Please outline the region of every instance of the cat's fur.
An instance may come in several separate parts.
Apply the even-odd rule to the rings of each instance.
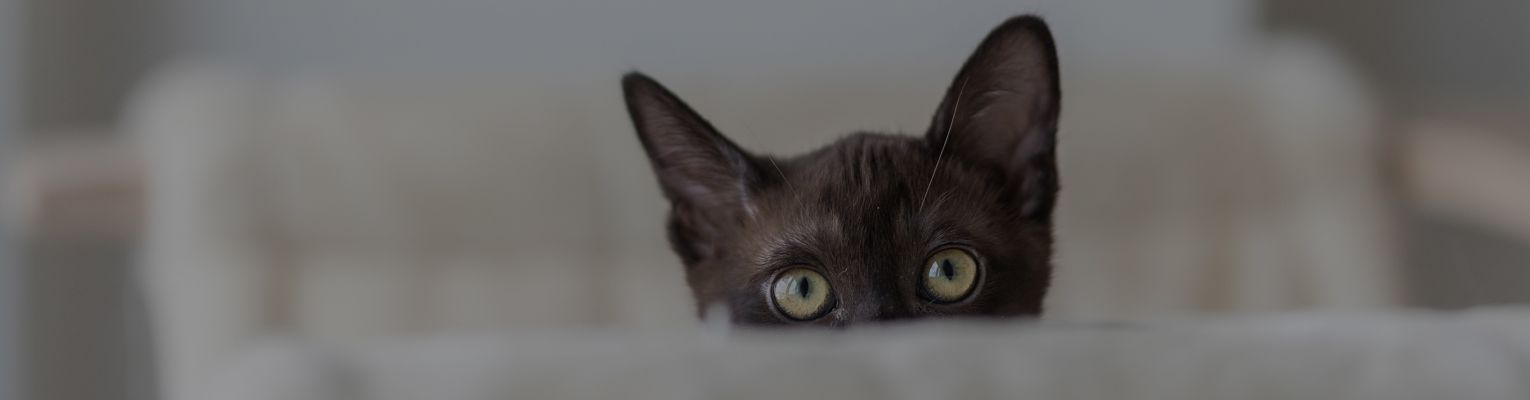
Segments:
[[[1039,316],[1051,273],[1052,213],[1059,188],[1055,149],[1060,93],[1055,45],[1045,21],[1031,15],[1011,18],[992,31],[959,71],[923,137],[860,132],[802,156],[779,157],[750,153],[734,144],[673,94],[652,79],[635,72],[623,78],[624,93],[633,122],[671,207],[668,236],[683,265],[699,309],[724,304],[737,324],[805,323],[838,326],[863,322],[939,316]],[[768,290],[777,271],[803,265],[818,272],[832,284],[836,307],[818,320],[799,322],[784,318],[770,306]],[[942,305],[920,297],[916,288],[930,253],[953,246],[968,250],[978,259],[982,270],[976,291],[964,301]]]

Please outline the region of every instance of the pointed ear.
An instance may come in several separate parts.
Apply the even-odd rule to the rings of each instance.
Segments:
[[[754,212],[750,199],[751,191],[759,185],[761,177],[753,157],[716,131],[710,124],[666,88],[647,76],[634,72],[624,76],[623,86],[626,103],[640,140],[651,162],[664,194],[672,202],[671,240],[687,264],[712,255],[714,248],[709,241]]]
[[[927,136],[931,151],[972,162],[1000,169],[1006,176],[1006,184],[1025,217],[1049,222],[1058,189],[1055,150],[1057,124],[1060,111],[1060,84],[1055,46],[1047,24],[1038,17],[1028,15],[1012,18],[993,30],[981,43],[959,72],[935,116]]]

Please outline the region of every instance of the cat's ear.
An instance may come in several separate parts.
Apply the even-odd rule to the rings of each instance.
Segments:
[[[623,88],[627,107],[641,142],[652,164],[664,194],[672,202],[674,215],[671,224],[672,239],[686,261],[707,257],[714,250],[707,240],[715,239],[722,230],[753,213],[750,195],[761,179],[754,158],[720,133],[686,104],[656,81],[634,71],[623,78]]]
[[[1024,216],[1049,221],[1059,187],[1055,157],[1056,134],[1060,109],[1060,90],[1058,64],[1054,42],[1046,23],[1038,17],[1026,15],[1012,18],[993,30],[981,43],[956,76],[933,120],[927,138],[932,153],[944,151],[946,157],[955,157],[999,168],[1006,174],[1007,183]]]

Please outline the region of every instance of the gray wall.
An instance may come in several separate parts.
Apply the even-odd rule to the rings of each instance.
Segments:
[[[353,74],[375,72],[482,73],[542,80],[587,80],[638,67],[659,75],[708,73],[723,79],[828,64],[869,68],[896,62],[901,67],[949,67],[969,52],[974,40],[1006,15],[1039,12],[1053,21],[1065,58],[1074,63],[1106,64],[1118,60],[1203,63],[1243,44],[1244,37],[1233,33],[1253,25],[1256,0],[968,0],[958,5],[930,0],[791,0],[740,2],[697,0],[431,0],[6,0],[28,4],[24,19],[32,24],[20,50],[27,71],[20,117],[31,133],[90,132],[113,126],[122,102],[146,72],[168,59],[193,58],[220,60],[277,72],[324,70]]]
[[[25,35],[19,36],[18,53],[26,77],[19,82],[19,88],[25,95],[18,117],[28,133],[57,134],[61,132],[102,132],[115,121],[122,102],[159,52],[154,51],[155,42],[152,35],[158,10],[154,7],[159,0],[5,0],[26,4],[25,11],[17,13],[27,25]]]
[[[4,222],[0,220],[0,399],[23,399],[20,385],[20,362],[24,359],[20,354],[19,333],[21,329],[19,311],[23,308],[20,304],[24,297],[19,264],[13,254],[9,234],[11,230],[3,226]],[[15,106],[19,97],[16,89],[17,61],[13,40],[19,35],[17,12],[17,0],[0,0],[0,188],[6,187],[6,161],[15,128]]]
[[[583,80],[614,75],[624,69],[641,68],[659,75],[709,73],[724,79],[828,64],[874,68],[892,62],[904,67],[950,67],[975,45],[974,40],[1006,15],[1038,11],[1053,21],[1065,58],[1073,62],[1109,64],[1113,60],[1158,60],[1168,63],[1209,61],[1242,44],[1244,37],[1232,33],[1253,25],[1256,0],[969,0],[959,5],[929,0],[791,0],[744,2],[696,0],[540,0],[518,1],[486,0],[5,0],[29,4],[24,20],[32,22],[19,59],[27,69],[20,118],[30,132],[98,132],[113,125],[124,99],[145,73],[168,59],[199,58],[259,67],[276,72],[327,70],[353,74],[374,72],[489,73],[541,80]]]
[[[1066,59],[1073,61],[1116,59],[1197,62],[1241,45],[1242,36],[1227,34],[1253,25],[1254,1],[1192,0],[975,0],[959,2],[916,0],[791,0],[736,2],[701,0],[614,1],[610,0],[427,0],[157,0],[163,13],[163,30],[155,32],[174,53],[211,55],[274,68],[322,68],[352,71],[397,70],[525,72],[554,79],[587,79],[631,67],[679,73],[746,74],[826,65],[874,67],[883,63],[946,66],[965,56],[981,35],[1006,16],[1026,12],[1041,12],[1052,21]]]
[[[20,377],[21,365],[20,342],[21,318],[18,314],[24,294],[21,294],[21,268],[11,251],[10,229],[0,225],[0,398],[21,398]],[[18,35],[17,0],[0,0],[0,187],[6,187],[6,157],[15,127],[15,105],[17,101],[17,75],[14,39]]]

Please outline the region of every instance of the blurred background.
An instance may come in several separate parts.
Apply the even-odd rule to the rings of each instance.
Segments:
[[[148,399],[174,395],[249,338],[272,333],[343,341],[384,332],[417,333],[524,326],[655,328],[694,326],[694,310],[660,232],[664,207],[621,107],[617,80],[624,71],[640,68],[667,84],[746,147],[777,154],[801,153],[857,128],[921,132],[949,78],[983,34],[1009,15],[1034,11],[1048,18],[1059,44],[1064,72],[1063,179],[1055,318],[1106,319],[1341,308],[1459,308],[1530,301],[1530,142],[1530,2],[1507,0],[1220,0],[812,1],[170,0],[0,0],[0,399]]]

